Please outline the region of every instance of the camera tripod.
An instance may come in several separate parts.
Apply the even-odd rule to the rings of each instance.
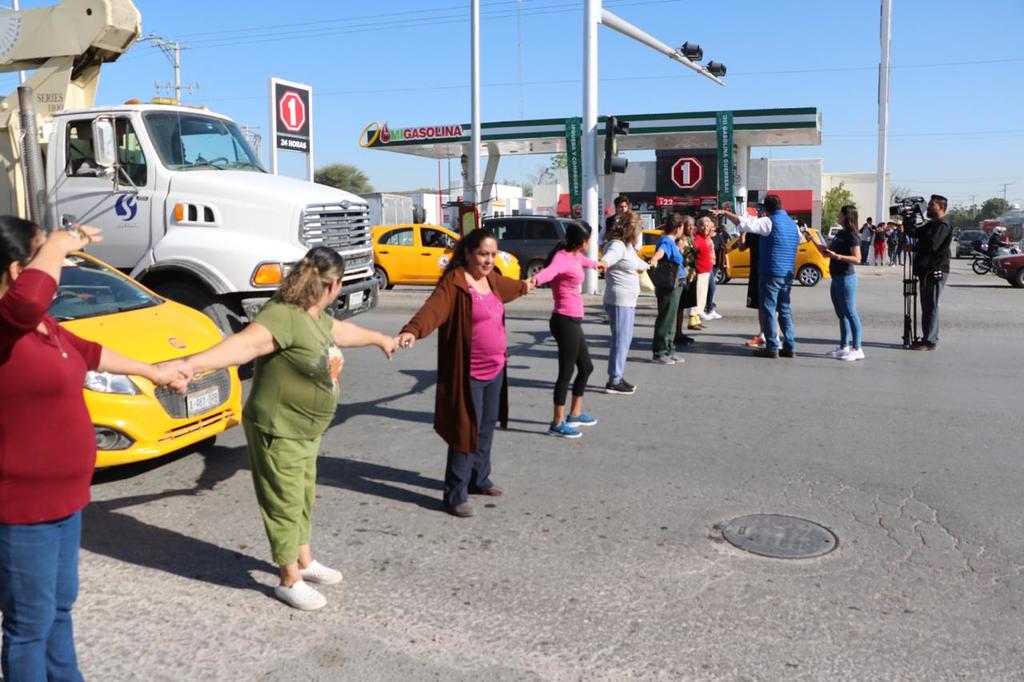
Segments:
[[[922,341],[918,334],[918,296],[919,280],[914,270],[914,253],[911,249],[905,253],[903,269],[904,324],[902,341],[904,349],[909,349],[913,345]]]

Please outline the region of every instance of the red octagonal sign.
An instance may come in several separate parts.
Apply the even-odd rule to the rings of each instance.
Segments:
[[[704,176],[704,168],[700,161],[694,157],[681,157],[675,161],[671,169],[671,179],[674,184],[682,189],[693,189],[701,182]]]
[[[306,107],[298,93],[289,89],[280,97],[278,110],[280,121],[283,127],[289,132],[296,133],[302,130],[306,122]]]

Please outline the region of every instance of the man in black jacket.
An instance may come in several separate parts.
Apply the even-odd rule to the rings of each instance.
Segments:
[[[938,310],[939,298],[950,269],[950,245],[952,237],[951,227],[944,217],[947,209],[947,199],[939,195],[931,195],[927,210],[928,222],[918,228],[914,236],[914,273],[919,277],[923,338],[912,345],[910,349],[928,351],[934,350],[938,342],[939,315]]]

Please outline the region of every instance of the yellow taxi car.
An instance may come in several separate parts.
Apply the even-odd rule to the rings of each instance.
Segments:
[[[402,224],[387,226],[376,226],[371,228],[374,257],[375,276],[381,289],[390,289],[399,284],[436,284],[448,263],[459,236],[454,232],[441,226],[425,224]],[[509,253],[500,250],[494,267],[500,274],[516,279],[520,278],[520,265],[517,258]]]
[[[817,285],[822,279],[830,276],[829,259],[821,255],[815,245],[806,240],[803,236],[797,252],[795,278],[801,285],[811,287]],[[733,238],[728,245],[728,265],[725,271],[724,281],[736,278],[748,278],[750,273],[750,250],[740,250],[738,246],[739,238]],[[810,229],[806,231],[817,244],[825,244],[818,230]]]
[[[83,393],[94,427],[98,454],[96,467],[107,467],[159,457],[208,439],[240,423],[242,407],[240,382],[235,368],[210,372],[193,379],[185,396],[154,385],[142,377],[96,372],[88,372]],[[108,265],[84,253],[74,253],[65,258],[58,290],[49,312],[69,331],[130,357],[152,364],[200,352],[223,339],[216,326],[204,314],[160,297]]]

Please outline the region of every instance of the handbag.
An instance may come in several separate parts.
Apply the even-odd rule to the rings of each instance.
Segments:
[[[639,283],[641,291],[650,293],[655,291],[655,286],[646,270],[639,272]]]
[[[650,278],[655,287],[662,289],[671,290],[675,288],[677,284],[679,265],[666,257],[662,257],[657,263],[650,276]]]

